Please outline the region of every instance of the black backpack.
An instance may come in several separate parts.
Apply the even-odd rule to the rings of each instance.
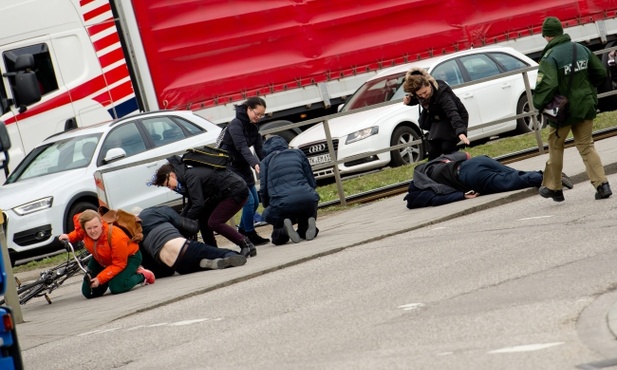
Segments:
[[[210,145],[188,149],[182,156],[182,160],[186,165],[195,166],[206,166],[219,169],[225,169],[230,161],[230,158],[227,151]]]

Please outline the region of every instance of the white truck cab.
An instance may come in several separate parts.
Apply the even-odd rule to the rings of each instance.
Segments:
[[[12,142],[10,168],[14,168],[30,150],[52,134],[79,126],[84,126],[120,117],[138,110],[135,95],[109,3],[104,0],[81,2],[77,0],[43,0],[9,1],[0,1],[0,18],[4,29],[0,37],[0,70],[2,77],[0,88],[0,120],[5,123]]]

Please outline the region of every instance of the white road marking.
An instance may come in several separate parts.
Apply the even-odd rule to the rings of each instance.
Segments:
[[[168,325],[168,323],[166,322],[162,322],[164,323],[161,323],[149,325],[146,327],[155,327]]]
[[[166,326],[180,326],[189,325],[202,322],[211,321],[220,321],[224,318],[200,318],[202,319],[185,320],[171,323],[167,322],[158,323],[149,325],[140,325],[123,329],[123,331],[132,331],[145,328],[150,328]],[[96,330],[80,334],[77,336],[84,336],[96,334],[101,334],[112,331],[121,330],[121,328],[110,328],[112,329],[100,330]]]
[[[540,216],[524,218],[518,220],[518,221],[522,221],[533,220],[547,218],[552,218],[553,216],[554,215],[549,215],[547,216]]]
[[[140,325],[130,328],[125,329],[125,331],[130,331],[146,327],[145,325]]]
[[[96,330],[92,331],[84,333],[79,334],[78,336],[84,336],[94,334],[100,333],[102,331],[100,330]]]
[[[507,347],[501,349],[490,351],[487,353],[492,354],[504,353],[525,352],[536,351],[564,344],[566,342],[556,342],[552,343],[543,343],[524,345],[519,346]]]
[[[422,303],[409,303],[411,304],[407,304],[398,306],[398,308],[402,308],[403,310],[410,311],[424,306],[424,304]]]
[[[207,318],[203,318],[205,319],[201,319],[187,320],[181,321],[169,324],[169,326],[178,326],[189,325],[195,323],[211,320]]]

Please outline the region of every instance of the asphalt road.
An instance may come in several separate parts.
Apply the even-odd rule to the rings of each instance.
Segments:
[[[617,356],[617,340],[607,332],[606,311],[617,299],[617,251],[614,243],[617,226],[617,195],[606,201],[594,201],[588,183],[582,183],[565,192],[566,202],[558,203],[535,196],[342,251],[131,316],[110,323],[93,330],[31,348],[23,353],[28,368],[64,369],[73,368],[104,369],[184,368],[241,369],[568,369]],[[616,174],[608,178],[617,185]]]

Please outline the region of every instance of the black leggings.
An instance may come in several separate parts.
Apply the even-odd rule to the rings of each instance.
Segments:
[[[191,241],[187,240],[181,249],[178,257],[172,268],[174,270],[180,274],[186,274],[205,270],[199,266],[202,259],[211,259],[224,258],[238,254],[237,252],[227,249],[214,247],[198,241]]]

